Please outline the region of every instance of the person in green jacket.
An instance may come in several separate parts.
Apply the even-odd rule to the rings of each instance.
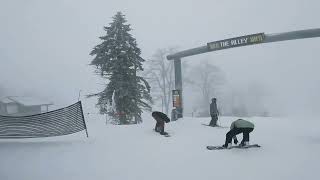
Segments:
[[[239,143],[238,142],[236,135],[243,133],[243,138],[240,144],[240,146],[250,145],[249,144],[249,135],[254,129],[254,124],[248,121],[241,119],[239,119],[231,123],[230,131],[226,134],[226,138],[225,143],[223,146],[223,147],[227,148],[231,146],[232,144],[232,139],[233,139],[235,144]]]

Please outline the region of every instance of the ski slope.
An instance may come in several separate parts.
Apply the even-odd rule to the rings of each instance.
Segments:
[[[187,180],[212,180],[216,179],[225,180],[243,179],[250,180],[286,180],[317,179],[317,172],[320,160],[320,123],[315,119],[264,118],[258,117],[245,118],[255,123],[256,129],[251,135],[251,143],[259,143],[263,148],[221,150],[217,151],[209,151],[204,148],[208,145],[220,145],[224,143],[225,133],[229,130],[225,128],[214,128],[201,125],[209,122],[209,118],[185,118],[178,121],[166,124],[166,131],[170,133],[172,137],[164,137],[152,131],[155,123],[149,114],[144,117],[144,124],[121,126],[105,125],[103,117],[86,117],[90,138],[86,138],[84,131],[75,135],[43,139],[11,140],[0,140],[0,180],[109,180],[176,180],[180,179]],[[227,126],[237,117],[220,117],[220,125]]]

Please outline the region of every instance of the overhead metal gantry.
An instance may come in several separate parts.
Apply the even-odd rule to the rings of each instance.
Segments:
[[[270,34],[260,33],[243,36],[206,43],[208,44],[206,45],[178,52],[167,56],[167,60],[174,60],[175,78],[175,90],[180,92],[179,100],[179,104],[176,108],[177,117],[179,118],[183,117],[183,113],[182,80],[181,62],[181,58],[195,55],[209,52],[221,50],[238,47],[252,45],[282,41],[320,37],[320,28],[315,29],[311,29],[295,31],[279,33]]]

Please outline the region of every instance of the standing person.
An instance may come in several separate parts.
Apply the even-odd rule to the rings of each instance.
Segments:
[[[168,135],[168,133],[164,131],[165,123],[166,123],[170,122],[170,120],[167,116],[167,115],[161,112],[155,111],[153,112],[152,113],[152,117],[156,120],[155,131],[160,133],[162,135]]]
[[[210,110],[211,120],[209,124],[209,126],[217,126],[218,117],[219,113],[216,102],[216,98],[212,98],[212,101],[210,105]]]
[[[178,119],[177,115],[177,111],[175,107],[174,107],[171,112],[171,119],[172,121],[176,121]]]
[[[231,147],[232,143],[232,139],[233,139],[235,144],[239,143],[238,142],[236,135],[243,133],[243,138],[240,144],[240,146],[244,146],[249,145],[249,135],[254,129],[254,124],[248,121],[241,119],[239,119],[231,123],[230,131],[226,134],[226,138],[225,143],[222,147],[227,148]]]

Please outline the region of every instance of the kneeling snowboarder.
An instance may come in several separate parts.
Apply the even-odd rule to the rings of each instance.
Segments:
[[[245,146],[249,145],[249,135],[254,129],[254,124],[248,121],[241,119],[239,119],[231,123],[230,131],[226,134],[226,138],[225,143],[223,146],[225,148],[230,148],[232,145],[232,139],[233,139],[235,144],[239,143],[238,142],[236,135],[243,133],[243,138],[239,146]]]
[[[168,135],[168,133],[164,131],[165,123],[169,123],[170,121],[170,120],[167,116],[167,115],[161,112],[155,111],[153,113],[152,111],[152,116],[156,121],[155,131],[160,133],[162,135]]]

